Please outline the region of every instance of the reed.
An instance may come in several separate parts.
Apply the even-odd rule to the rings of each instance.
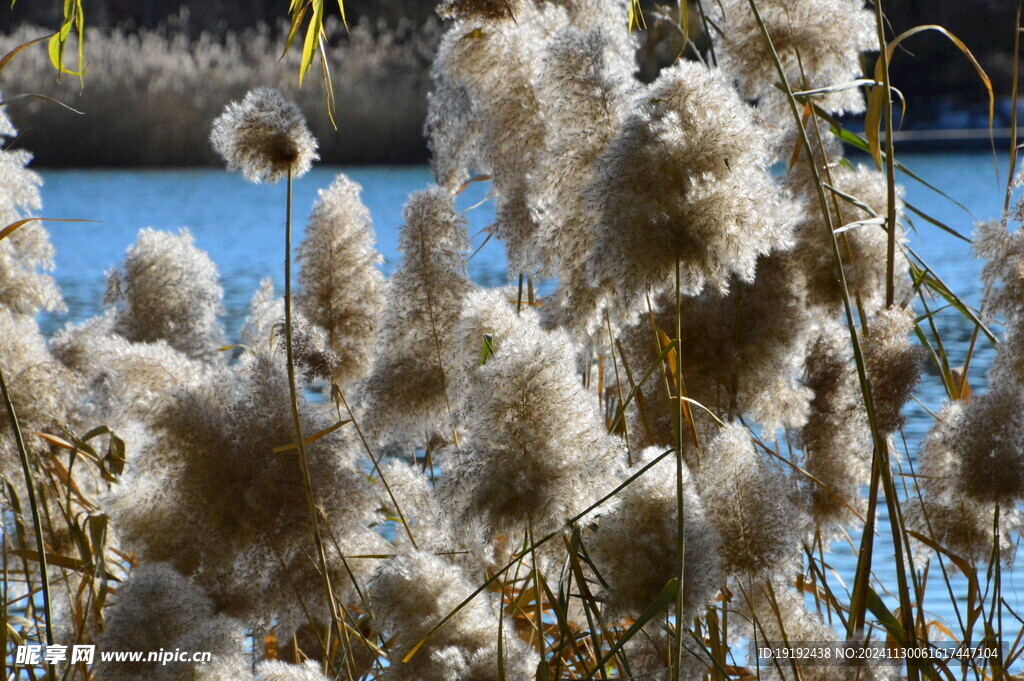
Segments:
[[[426,126],[436,183],[409,196],[400,237],[402,261],[388,281],[380,277],[372,223],[357,185],[342,174],[317,197],[292,277],[292,180],[317,161],[316,116],[325,116],[321,91],[257,88],[229,105],[246,78],[217,65],[248,50],[271,49],[266,31],[223,44],[201,39],[186,61],[194,77],[156,64],[185,44],[168,34],[102,35],[89,51],[136,50],[136,77],[195,89],[175,125],[197,124],[229,166],[255,182],[285,182],[283,299],[266,283],[257,293],[234,357],[226,352],[217,268],[187,235],[144,231],[109,278],[104,311],[45,339],[34,316],[62,303],[47,269],[53,261],[28,153],[0,144],[0,284],[0,473],[3,485],[4,651],[29,641],[97,643],[103,652],[172,648],[213,653],[212,661],[57,663],[50,672],[69,680],[468,681],[607,679],[838,681],[906,679],[1003,681],[1020,670],[1024,627],[1005,580],[1024,521],[1024,237],[1019,177],[1007,182],[1003,218],[976,226],[971,243],[984,264],[981,307],[965,304],[909,246],[907,214],[923,215],[931,228],[957,232],[906,201],[896,178],[918,181],[891,144],[894,48],[912,35],[889,36],[882,4],[866,10],[858,0],[721,0],[695,13],[714,31],[707,56],[668,67],[649,85],[636,80],[633,3],[624,0],[445,0],[438,11],[448,19],[433,68]],[[515,285],[484,289],[465,274],[470,240],[455,197],[477,180],[489,182]],[[905,666],[817,666],[745,655],[748,643],[882,645],[905,651]],[[337,78],[367,78],[360,64],[406,64],[411,43],[391,55],[352,54],[366,27],[326,52]],[[905,433],[907,404],[920,397],[927,367],[947,397],[920,444]],[[271,67],[267,55],[235,66],[272,84],[295,73],[297,54]],[[954,357],[939,311],[970,331],[966,357]],[[991,651],[963,662],[925,654],[946,642]],[[93,73],[83,96],[99,101],[122,80]],[[29,52],[16,54],[2,75],[29,78],[38,66]],[[870,127],[864,137],[843,129],[836,116],[862,109]],[[832,561],[844,550],[858,556],[851,583],[836,579]],[[893,547],[893,585],[878,580],[882,540]],[[987,343],[995,349],[986,375],[969,371],[973,356]],[[863,52],[883,49],[873,79],[860,78]],[[925,604],[947,598],[957,621],[937,621]],[[559,279],[552,297],[534,296],[535,275]],[[39,665],[7,664],[10,678],[33,678]],[[0,108],[0,135],[26,145],[8,119]],[[872,154],[873,167],[844,154],[851,144]],[[159,145],[161,133],[144,126],[131,133]]]

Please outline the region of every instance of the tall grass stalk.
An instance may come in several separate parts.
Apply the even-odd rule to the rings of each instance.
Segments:
[[[36,485],[16,410],[7,387],[7,383],[2,370],[0,370],[0,389],[17,449],[25,483],[31,514],[40,574],[40,581],[42,592],[45,635],[46,645],[54,645],[53,629],[53,617],[48,562],[44,540],[44,530],[40,515],[36,492]],[[46,664],[49,681],[56,681],[54,664]]]
[[[293,335],[291,275],[292,209],[293,187],[293,169],[289,167],[286,180],[286,199],[284,265],[284,305],[286,357],[291,413],[301,469],[303,486],[320,567],[324,589],[331,614],[333,631],[337,632],[339,640],[343,639],[342,631],[344,626],[338,611],[338,607],[330,577],[330,570],[320,526],[319,514],[314,498],[313,489],[298,403],[298,391],[295,373],[295,361],[293,345]],[[325,670],[329,668],[331,658],[330,651],[331,629],[329,629],[324,648],[324,658]]]
[[[888,232],[886,270],[886,307],[892,306],[895,301],[896,203],[892,99],[892,90],[890,82],[888,49],[885,33],[885,19],[881,0],[875,0],[873,4],[875,9],[880,55],[883,99],[882,104],[883,109],[882,116],[886,134],[885,163],[887,190],[887,207],[886,222]]]
[[[681,268],[677,258],[675,269],[675,315],[676,319],[675,338],[675,359],[676,407],[675,411],[676,427],[676,458],[677,535],[679,562],[679,568],[676,601],[675,646],[675,666],[673,672],[673,681],[681,681],[684,656],[683,641],[685,601],[685,530],[684,507],[684,442],[683,429],[684,423],[682,335]]]

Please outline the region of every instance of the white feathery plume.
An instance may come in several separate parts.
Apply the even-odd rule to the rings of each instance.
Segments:
[[[215,602],[196,584],[166,564],[150,563],[136,569],[128,580],[119,586],[115,602],[107,614],[106,628],[99,640],[99,649],[104,652],[139,652],[187,650],[212,653],[208,664],[189,662],[134,662],[120,661],[100,662],[95,673],[101,681],[133,681],[141,677],[161,681],[217,681],[250,677],[243,640],[244,628],[241,622],[219,613]]]
[[[499,532],[550,531],[585,509],[611,487],[621,452],[618,439],[608,434],[594,398],[584,388],[575,371],[575,348],[566,333],[541,331],[536,313],[524,309],[508,333],[491,338],[493,351],[472,374],[465,399],[466,441],[448,457],[440,485],[448,507],[460,519],[479,519],[487,529]]]
[[[133,342],[112,331],[113,315],[109,314],[77,325],[69,324],[53,336],[50,345],[53,355],[79,378],[88,389],[87,395],[78,407],[83,419],[87,416],[94,424],[103,423],[113,428],[137,419],[146,420],[160,404],[169,389],[197,385],[211,370],[210,364],[194,359],[173,348],[165,340],[143,343]]]
[[[401,550],[410,550],[414,548],[409,540],[410,532],[415,539],[418,548],[440,554],[449,554],[452,562],[460,562],[463,556],[469,556],[475,549],[464,540],[464,531],[454,525],[451,517],[444,513],[440,499],[427,475],[412,465],[396,459],[391,459],[381,465],[383,478],[387,480],[391,495],[380,489],[380,505],[389,517],[398,517],[398,509],[391,497],[398,502],[404,522],[411,532],[398,531],[391,543]]]
[[[739,606],[739,619],[748,639],[756,638],[763,645],[783,645],[787,642],[819,642],[823,644],[844,645],[835,630],[818,615],[807,610],[802,594],[795,593],[783,580],[759,583],[743,582],[741,593],[733,595]],[[895,681],[899,667],[867,663],[858,665],[851,653],[849,664],[833,665],[800,665],[760,663],[761,677],[773,681]],[[856,647],[864,642],[856,641],[851,644]]]
[[[276,331],[274,327],[284,321],[284,310],[283,299],[275,297],[273,282],[270,278],[265,278],[260,283],[260,288],[254,293],[249,305],[249,312],[240,333],[241,342],[248,347],[255,351],[269,353],[275,348]]]
[[[926,353],[924,348],[911,342],[910,338],[914,328],[914,311],[893,306],[882,310],[871,319],[868,325],[868,334],[862,341],[864,361],[871,387],[876,427],[881,433],[890,434],[902,427],[905,419],[901,412],[904,405],[909,401],[920,378],[922,366]]]
[[[242,102],[231,102],[213,123],[210,139],[215,151],[223,157],[229,170],[239,170],[248,181],[256,183],[268,182],[275,183],[291,173],[294,179],[305,174],[319,157],[316,152],[318,144],[308,128],[303,114],[294,103],[289,101],[276,89],[258,88],[248,92]]]
[[[823,181],[830,181],[839,194],[827,198],[834,229],[848,227],[846,231],[837,235],[848,289],[852,300],[857,300],[867,315],[875,314],[884,307],[887,279],[888,235],[883,225],[864,222],[886,217],[887,211],[887,184],[883,173],[863,165],[852,169],[843,164],[829,168],[830,177],[822,176]],[[833,245],[822,222],[816,197],[804,220],[797,227],[798,244],[795,251],[803,261],[812,303],[833,308],[842,306],[842,289],[835,261]],[[895,271],[896,301],[906,298],[910,291],[909,263],[902,250],[908,238],[902,225],[903,207],[903,189],[897,185],[897,209]],[[808,175],[798,174],[792,178],[795,190],[809,199],[815,191]]]
[[[1010,382],[1024,387],[1024,306],[1024,280],[1021,275],[1024,270],[1024,230],[1009,231],[1005,224],[995,221],[976,224],[973,242],[975,255],[986,260],[981,276],[985,289],[982,309],[988,322],[1001,315],[1005,332],[1004,342],[999,344],[990,374],[991,382]]]
[[[583,34],[571,26],[547,44],[538,85],[538,93],[548,131],[544,171],[537,199],[544,212],[544,218],[539,224],[533,246],[544,272],[558,277],[559,283],[550,315],[555,325],[564,325],[576,332],[592,332],[600,325],[601,295],[590,283],[586,271],[586,260],[594,239],[594,228],[597,218],[592,205],[586,201],[585,190],[597,172],[595,162],[622,125],[630,104],[629,89],[636,85],[632,77],[615,72],[609,62],[608,39],[602,29]]]
[[[42,310],[64,311],[64,303],[56,283],[46,271],[54,268],[54,251],[47,232],[39,222],[32,222],[23,225],[0,241],[0,306],[21,314],[34,314]],[[15,136],[16,131],[7,115],[5,106],[0,105],[0,230],[20,220],[29,218],[42,207],[38,189],[43,182],[40,176],[27,168],[32,156],[28,151],[6,148],[4,136]]]
[[[679,578],[678,506],[676,492],[676,472],[674,456],[667,456],[644,473],[617,495],[612,508],[598,516],[596,530],[585,542],[587,551],[602,582],[608,585],[604,598],[610,614],[635,617],[647,611],[670,579]],[[704,508],[695,488],[688,468],[684,467],[684,480],[685,608],[683,620],[687,621],[703,613],[724,581],[721,571],[719,536],[704,516]],[[631,476],[665,452],[661,448],[651,447],[643,451],[625,475]]]
[[[788,478],[767,465],[755,450],[750,434],[745,427],[733,423],[725,425],[709,443],[703,455],[697,480],[707,519],[721,536],[721,553],[723,572],[728,576],[747,580],[771,576],[799,564],[801,559],[800,544],[807,521],[794,502],[795,490]]]
[[[256,665],[255,672],[255,681],[328,681],[317,663],[310,659],[301,664],[292,664],[278,660],[263,660]]]
[[[478,595],[429,637],[423,646],[409,662],[401,661],[442,619],[450,614],[474,589],[474,584],[463,570],[439,557],[423,550],[393,557],[380,565],[370,584],[369,597],[375,622],[380,629],[392,637],[389,650],[389,665],[381,671],[381,681],[497,681],[500,677],[512,681],[528,681],[534,678],[539,660],[535,652],[516,636],[514,625],[507,621],[499,623],[501,615],[489,601],[487,593]],[[503,676],[499,669],[499,642],[503,653]]]
[[[280,396],[287,387],[282,362],[256,353],[234,368],[219,368],[197,386],[172,390],[152,420],[153,440],[129,468],[110,499],[109,512],[122,531],[127,545],[144,559],[166,561],[201,584],[226,612],[258,627],[276,621],[283,632],[305,620],[305,609],[319,619],[329,617],[317,565],[309,557],[316,554],[295,446],[290,410]],[[313,497],[320,514],[320,528],[335,539],[326,546],[336,595],[346,599],[352,581],[337,553],[378,554],[387,543],[370,528],[383,521],[375,509],[375,495],[353,459],[356,448],[342,431],[332,431],[306,445]],[[305,402],[299,402],[305,432],[318,433],[332,424]],[[354,565],[364,576],[372,565]]]
[[[528,309],[517,311],[517,291],[513,287],[481,288],[471,291],[465,296],[457,323],[453,326],[447,346],[448,388],[452,407],[465,422],[469,417],[463,413],[477,380],[479,367],[485,354],[496,353],[498,347],[504,344],[523,323],[520,314],[524,314],[532,320],[536,313]]]
[[[512,12],[462,13],[442,38],[433,71],[437,79],[429,104],[427,130],[431,134],[437,180],[445,184],[462,180],[466,166],[491,176],[497,214],[492,231],[505,242],[511,272],[532,272],[538,267],[532,240],[541,219],[535,189],[545,153],[545,125],[536,90],[537,73],[541,63],[540,51],[547,38],[557,34],[568,22],[564,11],[560,7],[524,2],[515,4]],[[445,145],[459,138],[465,138],[447,149]]]
[[[637,84],[633,76],[637,69],[636,54],[638,43],[636,37],[630,32],[631,0],[568,0],[562,3],[566,6],[572,25],[583,35],[598,30],[603,34],[605,41],[602,58],[613,72],[624,81],[633,81],[633,85]]]
[[[151,229],[140,230],[136,243],[127,251],[122,268],[108,273],[105,302],[114,308],[113,330],[132,342],[153,342],[162,340],[188,356],[209,361],[217,358],[226,340],[218,318],[222,310],[223,292],[219,282],[217,267],[205,252],[195,246],[192,235],[184,229],[175,234]]]
[[[686,296],[698,294],[707,286],[725,291],[732,276],[752,282],[758,257],[790,244],[791,225],[780,219],[780,195],[768,174],[764,137],[754,126],[751,112],[720,73],[695,63],[682,61],[664,71],[643,93],[638,105],[598,161],[599,175],[588,191],[598,213],[594,248],[589,255],[588,270],[593,283],[613,296],[619,310],[628,317],[639,312],[644,293],[655,293],[671,285],[677,261],[681,269],[681,291]]]
[[[447,354],[446,346],[451,330],[458,319],[463,298],[473,288],[465,272],[465,255],[469,246],[465,218],[456,211],[452,196],[442,187],[434,186],[411,195],[405,209],[399,244],[404,258],[386,286],[386,304],[380,326],[373,368],[362,387],[362,401],[366,411],[361,423],[372,440],[420,440],[430,433],[448,431],[444,358]]]
[[[369,371],[377,323],[384,305],[382,276],[376,267],[383,259],[374,246],[375,237],[369,212],[360,199],[361,186],[341,173],[328,189],[320,191],[298,252],[300,293],[296,297],[298,311],[312,323],[326,332],[328,346],[336,357],[338,365],[332,372],[332,378],[339,386],[361,378]]]
[[[776,253],[760,258],[754,282],[733,281],[726,295],[713,288],[681,301],[682,369],[686,394],[724,419],[739,416],[762,427],[766,437],[773,438],[778,428],[798,428],[806,421],[811,394],[802,381],[808,343],[812,336],[814,319],[807,309],[804,281],[789,252]],[[656,337],[649,314],[622,330],[618,337],[625,363],[636,380],[657,363],[665,340],[675,335],[676,317],[674,292],[666,292],[653,301],[653,325],[663,334],[661,343]],[[664,381],[649,381],[639,388],[642,410],[630,409],[632,443],[667,445],[674,444],[675,411],[665,389]],[[701,409],[692,414],[700,431],[712,425]],[[623,395],[633,388],[621,376]]]
[[[74,408],[83,388],[80,378],[61,364],[51,353],[36,321],[32,316],[14,313],[10,309],[0,306],[0,365],[12,402],[16,406],[18,418],[29,453],[41,454],[49,450],[44,442],[32,434],[38,432],[61,434],[75,417]],[[0,408],[0,475],[17,485],[24,485],[24,477],[8,413],[5,408]]]
[[[973,397],[955,419],[950,419],[935,432],[936,445],[952,450],[959,461],[959,469],[954,475],[957,487],[967,497],[980,503],[1013,508],[1016,502],[1024,499],[1024,390],[1017,385],[997,383],[986,394]]]
[[[827,320],[809,348],[806,369],[806,385],[813,393],[807,422],[800,432],[799,443],[804,451],[804,468],[813,479],[806,483],[810,490],[811,515],[815,523],[830,535],[835,526],[852,521],[857,517],[850,510],[860,513],[866,506],[859,490],[869,481],[872,451],[871,435],[846,327],[836,320]]]
[[[984,479],[983,473],[992,472],[994,466],[1005,462],[992,460],[981,470],[972,471],[969,478],[965,477],[965,468],[973,467],[972,452],[967,451],[965,440],[978,441],[977,431],[992,427],[997,434],[1020,422],[1020,405],[1010,405],[1016,412],[994,414],[993,410],[1005,405],[1005,396],[987,394],[980,408],[960,401],[950,403],[939,412],[935,425],[925,440],[920,452],[916,474],[922,497],[913,496],[906,512],[908,527],[934,540],[937,544],[974,563],[983,563],[991,558],[993,549],[995,503],[991,494],[976,495],[969,489]],[[1008,562],[1013,559],[1016,541],[1013,536],[1024,528],[1019,510],[1011,504],[1001,506],[999,548],[1003,560]],[[1015,461],[1006,471],[1010,480],[1020,481],[1020,463]],[[915,550],[915,560],[922,561],[931,554],[931,547],[918,545]],[[994,448],[992,454],[1006,454],[1007,446]],[[983,422],[985,417],[1001,420]],[[972,416],[967,412],[977,409]]]
[[[858,0],[761,0],[756,4],[782,64],[788,81],[796,91],[846,85],[864,76],[860,61],[861,53],[878,49],[874,15]],[[757,100],[759,109],[768,122],[783,128],[792,128],[792,120],[785,94],[776,87],[779,78],[769,46],[747,0],[723,0],[707,4],[707,10],[718,29],[712,32],[717,60],[724,72],[737,81],[741,93],[747,100]],[[817,98],[815,103],[833,114],[858,113],[864,111],[864,98],[859,87],[850,87]]]

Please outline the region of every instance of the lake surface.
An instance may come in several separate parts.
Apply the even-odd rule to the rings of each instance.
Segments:
[[[68,314],[47,316],[42,322],[51,331],[68,320],[82,320],[101,311],[105,270],[118,264],[140,228],[190,229],[198,246],[208,252],[219,267],[225,292],[226,322],[229,334],[236,336],[251,297],[264,277],[271,277],[281,291],[285,185],[252,185],[222,170],[66,170],[42,171],[45,217],[93,219],[102,223],[49,223],[57,253],[55,274],[68,302]],[[907,202],[968,237],[976,221],[997,219],[1001,211],[1006,169],[1006,156],[998,157],[999,178],[992,153],[899,155],[902,163],[964,205],[960,207],[904,175],[897,179],[905,185]],[[341,170],[363,186],[363,201],[371,210],[386,274],[401,259],[397,247],[402,208],[408,193],[426,187],[432,179],[426,167],[342,168],[320,167],[295,182],[296,246],[318,189],[328,186]],[[910,245],[952,289],[973,306],[981,300],[980,262],[971,257],[969,244],[911,214]],[[936,410],[945,395],[931,366],[918,395],[924,407],[911,404],[906,432],[910,457],[932,421],[923,408]],[[493,218],[493,204],[485,201],[487,186],[476,183],[460,196],[457,204],[466,211],[475,248],[485,243],[484,231]],[[475,254],[469,265],[470,275],[481,284],[498,285],[506,281],[504,252],[498,241],[491,241]],[[972,327],[949,309],[938,316],[938,324],[954,367],[963,363]],[[1024,555],[1014,568],[1003,573],[1004,596],[1014,610],[1024,613]],[[956,619],[935,568],[925,607],[936,617],[955,624]],[[884,532],[876,543],[874,569],[882,583],[894,589],[890,542]],[[854,551],[839,542],[833,547],[832,565],[848,588],[855,566]],[[993,352],[987,343],[981,343],[970,370],[972,386],[980,388]],[[1005,638],[1012,641],[1021,626],[1008,615],[1004,619]],[[964,603],[964,581],[953,579],[953,587]],[[888,528],[883,506],[879,528]]]

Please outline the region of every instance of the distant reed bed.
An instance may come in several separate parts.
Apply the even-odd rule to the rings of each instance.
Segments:
[[[322,116],[322,101],[305,90],[301,106],[277,89],[257,86],[217,110],[176,106],[184,98],[211,101],[233,87],[214,76],[244,47],[200,49],[195,79],[152,104],[174,132],[184,116],[192,144],[210,147],[228,169],[280,196],[283,292],[267,281],[254,294],[245,326],[236,339],[225,333],[218,268],[188,233],[144,229],[108,278],[103,310],[46,338],[35,317],[62,306],[48,233],[40,221],[39,179],[5,110],[0,116],[0,286],[0,471],[3,525],[0,648],[8,653],[8,678],[80,681],[535,681],[634,679],[681,681],[1012,681],[1024,654],[1024,621],[1002,572],[1013,564],[1024,521],[1024,211],[1014,129],[1000,219],[967,227],[945,224],[906,202],[898,180],[922,181],[894,157],[888,59],[907,36],[887,36],[883,9],[854,0],[719,0],[694,18],[716,29],[711,46],[662,70],[651,84],[637,80],[634,4],[629,0],[443,0],[437,10],[447,19],[432,68],[426,120],[434,182],[407,197],[394,274],[382,276],[372,219],[357,185],[342,173],[307,207],[293,205],[292,185],[324,152],[304,113]],[[488,234],[503,244],[510,265],[508,286],[480,287],[467,276],[471,236],[455,197],[474,182],[488,182],[496,216]],[[959,298],[912,248],[907,231],[913,213],[921,229],[944,230],[985,262],[980,309]],[[943,396],[920,443],[904,437],[905,416],[926,367],[940,379]],[[865,112],[865,136],[843,129],[836,116]],[[169,133],[148,120],[136,134],[158,147]],[[833,564],[841,553],[857,556],[853,577],[844,581]],[[134,88],[171,92],[143,68]],[[63,655],[75,644],[97,645],[95,660]],[[969,369],[982,346],[995,357],[985,373]],[[863,78],[860,56],[880,49],[872,78]],[[971,345],[954,355],[949,336],[966,328]],[[90,75],[111,109],[118,88]],[[536,296],[538,277],[558,281],[551,295]],[[940,620],[927,607],[937,597],[953,614]],[[846,157],[844,142],[868,151],[862,162]],[[292,231],[301,218],[308,227],[293,254]],[[744,654],[750,641],[777,654]],[[132,652],[172,658],[109,659]],[[962,318],[950,332],[938,314]]]
[[[296,82],[299,55],[293,49],[282,59],[284,36],[273,37],[267,26],[218,38],[206,34],[193,41],[173,27],[157,31],[126,31],[98,28],[87,31],[88,71],[83,84],[77,77],[64,75],[59,84],[43,43],[21,53],[18,66],[0,73],[0,86],[6,94],[37,93],[57,100],[84,113],[80,116],[40,99],[17,100],[9,110],[21,133],[20,143],[34,151],[38,164],[52,166],[174,166],[210,164],[215,160],[206,139],[209,122],[226,104],[257,85],[278,87],[302,105],[321,144],[321,156],[330,163],[382,163],[421,162],[427,157],[422,132],[429,81],[429,67],[441,28],[436,20],[420,26],[405,21],[396,26],[356,23],[348,33],[337,22],[327,21],[328,57],[337,104],[335,132],[327,112],[318,64],[302,88]],[[22,27],[14,33],[0,36],[0,52],[5,53],[23,42],[49,33],[42,28]],[[68,55],[76,50],[72,37]]]

